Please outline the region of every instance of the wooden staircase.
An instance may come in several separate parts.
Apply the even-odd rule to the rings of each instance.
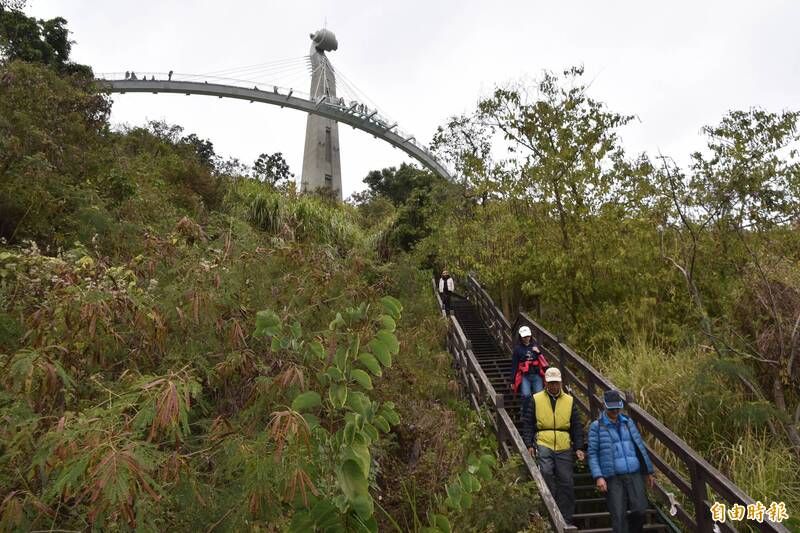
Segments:
[[[504,406],[511,415],[517,429],[521,433],[518,414],[520,406],[520,397],[509,390],[508,381],[510,370],[511,355],[499,347],[481,318],[476,307],[470,301],[453,299],[453,311],[462,329],[481,368],[491,383],[495,391],[502,391]],[[610,517],[606,507],[606,501],[595,488],[591,475],[586,464],[581,464],[576,462],[574,476],[576,507],[573,522],[580,532],[598,533],[612,531]],[[672,531],[668,525],[663,523],[660,513],[654,508],[647,510],[645,531]]]

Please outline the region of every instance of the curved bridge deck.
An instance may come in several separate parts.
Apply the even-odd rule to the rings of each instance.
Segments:
[[[397,129],[397,123],[388,123],[377,113],[364,108],[355,102],[348,104],[340,99],[323,97],[316,101],[311,101],[304,93],[275,86],[268,90],[262,90],[256,87],[250,88],[224,83],[201,81],[191,81],[163,79],[167,75],[161,74],[162,79],[109,79],[101,78],[94,80],[98,85],[113,93],[164,93],[215,96],[219,98],[233,98],[290,108],[321,116],[353,127],[384,141],[401,150],[421,163],[431,171],[447,179],[452,179],[448,170],[423,146],[412,136],[403,133]]]
[[[586,465],[576,465],[575,475],[576,509],[572,527],[566,524],[535,463],[525,447],[517,425],[519,401],[507,388],[513,333],[523,325],[529,326],[551,365],[561,368],[565,388],[576,400],[586,423],[598,417],[602,407],[602,391],[616,387],[576,353],[526,314],[521,312],[512,324],[507,320],[475,278],[470,276],[462,284],[469,301],[453,300],[453,312],[449,317],[447,348],[453,357],[455,369],[467,397],[474,409],[487,408],[494,413],[493,427],[504,455],[519,454],[529,474],[536,483],[551,523],[556,531],[595,533],[612,532],[604,498],[596,491]],[[682,440],[636,403],[629,393],[625,412],[635,420],[645,439],[657,473],[656,488],[648,493],[653,504],[647,512],[645,531],[736,532],[730,521],[723,523],[712,523],[710,509],[714,501],[745,506],[756,502]],[[766,521],[746,523],[759,531],[788,533],[787,527]],[[438,303],[442,307],[434,280],[433,287]]]

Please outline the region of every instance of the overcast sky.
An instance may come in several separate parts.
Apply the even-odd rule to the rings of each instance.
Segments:
[[[690,152],[702,147],[701,126],[718,122],[726,111],[760,106],[772,111],[799,108],[800,84],[800,2],[780,1],[561,1],[397,1],[189,1],[29,0],[26,12],[41,18],[66,17],[74,41],[73,60],[91,65],[96,72],[138,71],[202,73],[308,55],[310,33],[326,25],[338,36],[339,50],[328,54],[333,64],[405,129],[427,144],[436,128],[450,116],[472,110],[480,96],[488,94],[496,84],[538,76],[543,69],[562,70],[570,65],[583,64],[592,83],[590,95],[607,103],[614,110],[639,117],[621,132],[627,151],[664,152],[682,163]],[[156,119],[174,123],[213,142],[217,153],[251,163],[261,152],[283,152],[294,173],[301,173],[306,114],[243,101],[200,96],[128,94],[114,96],[112,122],[135,125]],[[410,161],[402,152],[345,125],[339,128],[344,196],[365,188],[361,180],[369,170]],[[307,93],[308,80],[297,85]]]

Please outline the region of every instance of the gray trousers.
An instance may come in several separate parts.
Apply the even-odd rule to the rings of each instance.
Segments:
[[[574,462],[573,456],[574,452],[570,449],[558,452],[544,446],[538,445],[538,453],[539,467],[543,477],[551,493],[555,499],[558,507],[567,523],[572,523],[575,505],[573,474]]]
[[[614,533],[642,533],[645,517],[645,511],[648,507],[648,502],[643,477],[640,473],[619,475],[606,479],[608,491],[606,496]],[[632,512],[626,517],[627,509]]]

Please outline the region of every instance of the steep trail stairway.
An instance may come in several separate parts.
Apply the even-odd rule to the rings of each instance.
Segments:
[[[612,531],[604,497],[596,491],[586,464],[576,463],[574,475],[576,509],[572,525],[566,523],[546,485],[536,464],[523,443],[518,425],[519,399],[508,387],[511,348],[516,340],[513,333],[524,325],[529,327],[551,365],[561,368],[564,388],[574,397],[586,423],[597,418],[602,408],[603,390],[617,389],[611,382],[556,337],[524,313],[520,313],[513,323],[506,319],[473,275],[456,285],[462,288],[468,300],[453,299],[453,308],[448,320],[447,348],[454,360],[455,370],[474,409],[488,408],[494,415],[492,425],[503,453],[507,456],[518,454],[530,476],[536,483],[554,531],[593,533]],[[736,532],[735,526],[744,523],[712,522],[710,508],[714,502],[724,503],[729,508],[736,503],[745,507],[757,503],[700,456],[686,443],[636,403],[632,395],[628,393],[626,412],[637,424],[647,443],[648,452],[656,468],[657,480],[655,488],[647,493],[654,504],[647,512],[645,531]],[[766,520],[762,522],[746,521],[747,525],[764,532],[789,533],[783,525]],[[432,280],[434,292],[441,309],[436,280]]]
[[[508,391],[508,377],[510,370],[510,354],[501,349],[485,326],[476,307],[467,300],[454,300],[453,311],[467,339],[471,344],[475,357],[496,391],[503,391],[504,404],[515,423],[516,429],[521,432],[518,414],[520,406],[520,396]],[[591,474],[577,462],[574,477],[576,500],[576,508],[572,523],[578,527],[577,531],[594,533],[611,532],[610,517],[606,507],[605,498],[596,493]],[[660,516],[657,510],[650,508],[647,513],[645,531],[671,531],[667,525],[658,522]]]

